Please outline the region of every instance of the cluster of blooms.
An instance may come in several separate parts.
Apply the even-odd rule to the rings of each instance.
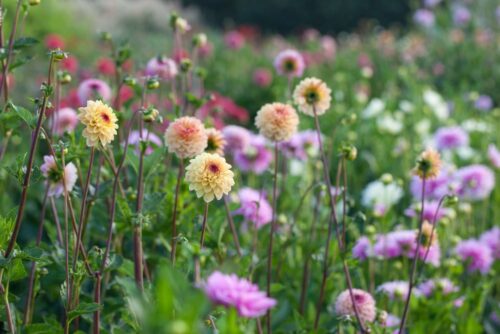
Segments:
[[[500,259],[500,228],[495,227],[490,230],[483,233],[478,240],[474,239],[470,239],[462,241],[455,247],[455,253],[461,260],[467,264],[467,270],[470,272],[478,271],[482,274],[487,274],[490,270],[495,260]]]
[[[401,230],[383,234],[379,234],[372,240],[366,236],[360,237],[353,248],[353,257],[361,260],[365,260],[369,258],[388,259],[392,259],[401,257],[414,258],[417,248],[417,232],[414,230]],[[434,236],[430,245],[424,245],[419,248],[418,258],[422,260],[425,258],[425,262],[437,266],[440,264],[440,259],[441,253],[438,241],[435,237],[436,233],[434,231]],[[430,238],[430,229],[424,229],[424,238]],[[427,249],[429,250],[426,258]]]
[[[237,277],[235,274],[227,275],[217,271],[211,274],[203,285],[203,289],[208,297],[213,303],[229,307],[234,307],[240,316],[248,318],[255,318],[264,315],[266,311],[276,305],[276,300],[266,296],[266,293],[259,290],[258,286],[244,279]]]

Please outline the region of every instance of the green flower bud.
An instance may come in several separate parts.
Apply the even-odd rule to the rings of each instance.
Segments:
[[[124,78],[123,81],[124,84],[130,87],[133,87],[137,85],[137,81],[134,77],[128,76]]]
[[[159,111],[153,107],[149,107],[148,109],[144,110],[143,114],[143,118],[144,122],[154,122],[159,115]]]
[[[158,79],[155,77],[151,77],[153,78],[148,78],[146,84],[147,89],[152,90],[154,90],[160,87],[160,83]]]
[[[32,6],[36,6],[40,4],[41,2],[41,0],[29,0],[29,5]]]
[[[180,67],[181,71],[185,73],[189,72],[192,66],[192,63],[190,59],[186,58],[185,58],[181,60]]]

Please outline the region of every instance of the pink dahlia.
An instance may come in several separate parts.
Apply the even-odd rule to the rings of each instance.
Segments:
[[[77,113],[74,109],[67,107],[68,108],[63,108],[56,111],[51,115],[50,121],[50,125],[54,132],[56,134],[60,136],[67,132],[69,133],[73,132],[76,127],[78,123],[78,117]]]
[[[469,263],[467,268],[469,272],[479,271],[483,274],[488,273],[493,263],[493,258],[491,250],[488,246],[482,242],[472,239],[471,239],[460,242],[455,249],[455,252],[463,261]]]
[[[274,61],[274,66],[278,74],[289,77],[302,77],[305,67],[304,59],[298,51],[290,49],[287,49],[280,52],[276,57]]]
[[[355,311],[352,300],[354,299],[354,304],[355,302],[357,312],[362,323],[373,322],[376,316],[375,300],[369,293],[359,289],[352,289],[353,298],[352,298],[349,290],[343,291],[337,298],[335,305],[335,311],[338,315],[343,316],[348,316],[355,317]]]
[[[77,92],[80,104],[85,105],[88,100],[101,99],[108,102],[111,97],[111,89],[107,83],[101,80],[97,79],[87,79],[80,83],[79,87]]]
[[[268,309],[273,307],[278,303],[274,299],[267,297],[265,292],[259,290],[258,286],[244,279],[240,278],[234,274],[227,275],[217,271],[211,274],[203,285],[203,289],[208,297],[213,303],[229,307],[234,307],[241,317],[250,318],[260,317],[266,313]]]
[[[235,211],[234,214],[239,215],[243,215],[245,220],[253,223],[257,229],[271,222],[272,218],[272,210],[271,206],[267,200],[265,194],[250,188],[243,188],[238,192],[238,196],[240,201],[240,208]]]
[[[147,63],[146,68],[146,74],[152,76],[157,76],[162,79],[168,81],[173,79],[177,75],[178,71],[175,61],[169,58],[161,56],[153,58]]]

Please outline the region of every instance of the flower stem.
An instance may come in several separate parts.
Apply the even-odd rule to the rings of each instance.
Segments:
[[[95,274],[95,278],[96,282],[95,281],[94,296],[94,301],[95,303],[100,305],[101,301],[101,293],[100,295],[101,287],[101,282],[102,278],[100,272],[96,272]],[[98,310],[94,312],[93,319],[93,334],[99,334],[100,332],[100,309],[98,309]]]
[[[422,229],[424,217],[424,212],[426,177],[425,172],[422,178],[421,208],[419,223],[419,228],[416,242],[417,242],[416,250],[413,258],[411,270],[410,274],[408,294],[406,298],[403,314],[401,320],[400,327],[398,333],[402,334],[407,320],[412,291],[415,283],[414,281],[415,273],[416,275],[417,261],[419,256],[420,244],[422,233]]]
[[[8,281],[5,287],[4,286],[2,282],[1,283],[2,279],[0,276],[0,293],[3,294],[5,307],[7,322],[9,330],[10,333],[15,334],[16,332],[16,327],[15,327],[13,319],[8,296],[9,294],[9,283]]]
[[[180,187],[182,180],[184,169],[184,164],[182,158],[180,161],[177,179],[175,191],[174,202],[172,217],[172,223],[171,228],[172,228],[171,251],[171,261],[174,266],[175,264],[176,255],[177,237],[176,224],[179,193]]]
[[[2,77],[0,83],[0,92],[3,88],[4,100],[5,104],[8,100],[8,82],[7,78],[8,74],[8,69],[10,65],[10,62],[12,58],[12,54],[14,43],[18,22],[21,6],[23,1],[18,0],[14,17],[12,25],[12,29],[10,34],[9,41],[6,54],[6,58],[4,62],[1,63],[3,64],[2,71]]]
[[[335,201],[331,191],[332,187],[329,172],[329,168],[321,136],[321,131],[318,116],[315,108],[313,107],[315,126],[317,134],[322,162],[325,182],[327,187],[327,191],[331,209],[331,212],[329,221],[327,238],[325,247],[325,255],[323,273],[323,281],[321,285],[320,296],[318,301],[317,310],[314,326],[315,331],[318,328],[320,316],[320,309],[324,296],[324,292],[326,284],[326,280],[328,273],[328,261],[330,244],[333,225],[335,228],[337,241],[339,250],[342,258],[344,275],[345,277],[354,311],[361,333],[366,333],[366,332],[360,319],[352,289],[352,282],[346,260],[345,259],[345,245],[342,241],[336,214]]]
[[[267,269],[267,280],[266,289],[268,297],[271,297],[272,266],[273,244],[274,232],[276,228],[277,212],[277,180],[278,176],[279,154],[279,149],[278,144],[279,143],[275,142],[274,149],[274,169],[273,190],[272,207],[273,213],[273,218],[270,226],[268,250]],[[266,317],[266,326],[268,334],[272,333],[271,322],[271,312],[269,308]]]
[[[242,255],[240,245],[238,238],[238,237],[232,216],[229,208],[227,196],[223,196],[225,197],[223,199],[226,212],[228,223],[231,230],[236,249],[238,256],[241,257]]]
[[[200,240],[200,248],[201,250],[204,246],[204,242],[206,229],[207,224],[208,208],[208,202],[205,202],[203,219],[202,226],[202,228]]]
[[[35,153],[39,136],[42,126],[44,116],[48,101],[49,95],[46,89],[43,94],[42,102],[35,129],[32,135],[32,139],[29,154],[28,163],[26,167],[26,171],[23,183],[20,202],[13,231],[4,254],[5,259],[9,257],[15,246],[21,226],[27,197],[27,193],[33,167]],[[49,63],[47,86],[51,86],[52,71],[54,60],[53,55],[51,55]]]

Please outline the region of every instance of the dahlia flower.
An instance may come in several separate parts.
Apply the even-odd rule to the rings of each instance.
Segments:
[[[73,109],[68,107],[66,108],[62,108],[56,111],[51,115],[50,122],[50,127],[53,128],[55,134],[61,136],[66,132],[70,133],[74,131],[78,123],[78,117],[77,112]]]
[[[47,180],[48,186],[49,184],[48,196],[60,197],[63,194],[66,186],[67,192],[71,192],[75,184],[78,177],[76,168],[74,164],[70,162],[64,167],[64,171],[60,170],[53,156],[44,156],[44,162],[40,168],[42,174]]]
[[[295,103],[304,114],[312,116],[318,115],[319,116],[325,113],[330,108],[331,96],[331,91],[325,83],[319,79],[315,78],[306,78],[299,83],[294,90],[293,97]]]
[[[287,157],[296,159],[304,161],[311,157],[317,156],[319,149],[319,144],[318,137],[316,132],[311,130],[307,130],[305,131],[299,132],[293,135],[289,140],[281,142],[279,145],[281,150]]]
[[[240,150],[244,150],[250,143],[252,135],[248,130],[242,127],[234,125],[230,125],[223,128],[222,133],[227,143],[225,150],[230,153],[233,153]]]
[[[395,183],[386,183],[380,180],[376,180],[368,184],[365,188],[362,193],[362,197],[361,201],[363,205],[367,207],[372,208],[377,216],[383,216],[393,206],[398,203],[403,196],[403,190],[400,186]]]
[[[337,298],[335,304],[335,312],[340,316],[346,316],[355,317],[355,309],[352,300],[353,299],[356,306],[356,309],[359,316],[360,320],[363,324],[372,322],[375,320],[376,316],[375,300],[369,293],[359,289],[352,289],[353,298],[351,298],[350,291],[348,290],[343,291]]]
[[[480,237],[480,242],[487,245],[490,249],[494,258],[499,259],[500,259],[500,229],[497,225],[491,229],[483,233]]]
[[[77,92],[78,97],[81,105],[85,104],[89,100],[95,99],[107,101],[111,98],[111,89],[107,83],[101,80],[97,79],[87,79],[80,83]]]
[[[438,152],[431,148],[429,148],[422,152],[417,161],[417,165],[415,169],[415,174],[422,178],[429,179],[429,178],[433,179],[439,174],[442,164],[440,156]]]
[[[439,278],[435,279],[430,279],[418,285],[417,289],[426,297],[430,297],[434,292],[439,291],[441,294],[446,295],[458,291],[458,287],[450,280],[447,278]]]
[[[457,245],[455,249],[455,253],[460,257],[462,261],[469,263],[467,269],[470,272],[479,271],[483,274],[488,273],[493,263],[493,258],[491,250],[488,245],[481,242],[473,239],[469,239],[461,242]]]
[[[472,201],[485,199],[489,196],[495,185],[495,177],[493,172],[488,168],[482,165],[471,165],[458,169],[455,176],[459,183],[459,186],[457,192],[458,196],[463,199]]]
[[[203,152],[207,146],[208,137],[204,126],[200,120],[194,117],[185,116],[175,120],[174,122],[170,123],[165,133],[165,143],[168,148],[169,152],[174,153],[181,159],[194,157]]]
[[[419,25],[427,28],[431,27],[434,25],[435,19],[434,13],[430,10],[426,9],[418,9],[415,13],[413,17],[414,21]]]
[[[234,152],[234,162],[242,171],[246,172],[250,171],[259,174],[263,173],[269,166],[273,158],[271,152],[266,148],[266,144],[265,139],[261,136],[252,136],[250,142],[245,149]]]
[[[154,152],[154,148],[162,146],[162,140],[155,134],[151,132],[151,133],[146,129],[142,129],[142,138],[139,131],[136,130],[131,132],[128,139],[128,145],[136,146],[134,151],[136,155],[140,155],[141,146],[141,142],[147,141],[147,146],[145,151],[145,155],[149,155]]]
[[[210,129],[206,129],[207,139],[207,148],[206,146],[205,152],[210,153],[215,153],[220,155],[224,155],[224,149],[226,145],[226,141],[222,132],[214,128],[208,128]]]
[[[353,257],[362,261],[372,256],[372,247],[371,242],[369,238],[365,236],[361,236],[357,241],[352,250]]]
[[[252,222],[257,229],[271,222],[272,220],[272,210],[271,206],[265,197],[263,193],[250,188],[243,188],[239,190],[238,195],[240,203],[240,207],[233,213],[237,215],[242,215],[246,221]]]
[[[491,163],[495,168],[500,169],[500,152],[493,143],[488,146],[488,157]]]
[[[452,127],[442,127],[436,132],[434,136],[434,140],[439,150],[448,150],[457,148],[462,147],[466,147],[469,143],[469,138],[468,133],[461,128],[462,127],[454,126]]]
[[[79,108],[78,120],[85,126],[85,128],[82,134],[86,139],[87,146],[94,146],[99,145],[104,146],[110,143],[114,138],[117,133],[118,126],[117,122],[118,120],[112,109],[101,101],[87,101],[86,107]]]
[[[159,56],[149,60],[146,66],[146,74],[150,76],[156,76],[162,79],[167,81],[171,80],[178,74],[178,70],[175,61],[169,58],[163,56]]]
[[[304,59],[298,51],[290,49],[287,49],[282,51],[278,54],[274,60],[274,66],[277,73],[284,76],[291,77],[301,77],[304,71],[305,65]]]
[[[387,295],[390,300],[399,299],[397,300],[405,301],[408,295],[409,291],[409,282],[405,281],[392,281],[381,284],[379,287],[378,285],[377,291]],[[413,290],[413,295],[419,295],[419,290]]]
[[[258,286],[244,279],[237,277],[235,274],[227,275],[217,271],[211,274],[203,285],[203,289],[208,297],[213,303],[222,305],[226,307],[234,307],[241,317],[250,318],[256,318],[265,314],[267,310],[275,306],[278,303],[274,299],[267,297],[265,292],[259,290]]]
[[[234,184],[234,174],[230,169],[231,167],[224,158],[216,154],[202,153],[201,154],[192,159],[186,169],[186,180],[189,185],[189,189],[196,192],[197,197],[202,197],[206,203],[210,202],[215,198],[219,200],[224,194],[228,194]]]
[[[440,221],[444,217],[449,214],[450,210],[441,206],[438,210],[439,201],[433,200],[431,201],[425,201],[424,206],[423,219],[428,222],[433,223],[434,219],[434,216],[436,216],[436,222]],[[420,217],[421,203],[415,203],[411,206],[405,210],[405,214],[410,217]]]
[[[287,140],[292,137],[292,135],[296,133],[299,122],[298,116],[294,108],[289,105],[281,103],[271,103],[263,106],[257,113],[255,121],[256,127],[260,130],[260,134],[267,138],[269,140],[276,142]]]

